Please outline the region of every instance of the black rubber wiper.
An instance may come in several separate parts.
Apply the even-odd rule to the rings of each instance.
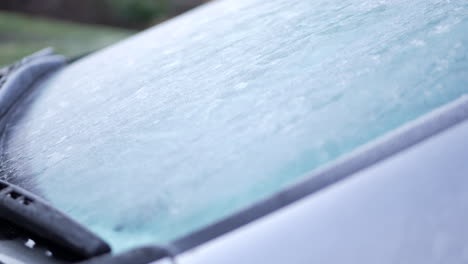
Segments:
[[[172,262],[174,256],[171,251],[166,248],[153,245],[134,249],[117,255],[112,255],[110,246],[100,238],[64,214],[59,211],[42,199],[22,188],[7,182],[0,180],[0,225],[6,225],[6,232],[0,228],[0,235],[4,235],[8,236],[8,232],[12,232],[12,238],[15,238],[15,230],[31,239],[36,243],[47,250],[51,255],[59,260],[63,260],[67,263],[88,264],[147,264],[165,258]]]
[[[0,181],[0,219],[8,222],[18,228],[25,231],[37,240],[47,245],[56,254],[66,256],[72,260],[84,260],[110,252],[110,247],[101,239],[73,220],[50,205],[42,199],[27,191],[17,186],[11,184],[4,181]]]

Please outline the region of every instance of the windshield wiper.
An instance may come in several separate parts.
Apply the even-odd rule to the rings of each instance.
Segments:
[[[27,191],[19,187],[4,181],[0,181],[0,219],[7,221],[12,225],[30,234],[35,240],[40,241],[48,246],[54,254],[61,255],[73,260],[84,260],[110,252],[110,248],[107,243],[67,216],[54,208],[42,199]]]
[[[135,249],[116,255],[110,255],[111,249],[108,244],[85,228],[64,214],[59,211],[42,199],[18,186],[0,180],[0,224],[5,221],[9,226],[22,231],[36,243],[46,248],[54,257],[74,263],[85,264],[145,264],[165,258],[173,260],[173,254],[167,248],[156,246],[148,246]]]

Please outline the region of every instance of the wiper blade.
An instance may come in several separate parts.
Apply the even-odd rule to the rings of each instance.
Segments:
[[[108,244],[85,228],[73,220],[50,205],[45,201],[39,197],[19,187],[4,181],[0,181],[0,218],[25,231],[54,249],[56,254],[62,255],[74,260],[84,260],[110,252],[111,250]]]

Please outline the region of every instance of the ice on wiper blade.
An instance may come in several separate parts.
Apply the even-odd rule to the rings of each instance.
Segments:
[[[54,208],[41,198],[19,187],[4,181],[0,181],[0,219],[6,221],[14,226],[27,232],[33,237],[46,244],[56,254],[62,255],[74,260],[84,260],[110,252],[110,248],[107,243],[67,216]]]

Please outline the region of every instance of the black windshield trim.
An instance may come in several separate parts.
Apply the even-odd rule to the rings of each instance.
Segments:
[[[0,162],[5,162],[4,152],[5,154],[5,132],[4,134],[5,127],[9,120],[10,111],[28,90],[34,86],[40,79],[54,71],[66,65],[66,58],[55,54],[51,48],[47,48],[22,59],[19,61],[10,65],[0,69]],[[0,179],[6,180],[10,180],[2,169],[0,172]]]
[[[35,81],[44,75],[60,67],[65,65],[66,61],[63,56],[53,54],[53,49],[44,49],[13,64],[0,69],[0,118],[3,118],[12,106],[16,103],[23,93],[29,89]]]
[[[262,217],[280,209],[305,197],[311,195],[360,171],[378,163],[454,126],[468,119],[468,96],[464,95],[458,99],[439,108],[376,140],[365,145],[327,166],[311,173],[303,180],[277,193],[219,221],[172,242],[171,247],[174,254],[180,254],[252,222]]]

